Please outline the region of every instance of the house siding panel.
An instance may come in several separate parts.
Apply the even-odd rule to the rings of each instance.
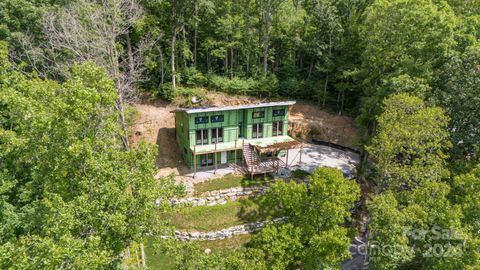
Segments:
[[[263,138],[272,137],[272,121],[283,121],[283,131],[286,136],[288,129],[288,120],[289,110],[288,106],[275,106],[273,107],[256,108],[222,111],[193,113],[189,114],[181,111],[175,113],[175,124],[177,140],[182,150],[182,156],[189,167],[193,169],[193,154],[190,148],[194,146],[196,142],[196,130],[201,129],[208,129],[208,143],[212,144],[210,128],[224,127],[223,138],[223,142],[234,142],[238,137],[238,124],[243,123],[243,138],[248,139],[252,139],[252,126],[256,123],[263,123]],[[195,124],[195,117],[204,116],[208,117],[209,123]],[[224,115],[224,122],[212,122],[210,117],[217,115]],[[265,114],[263,118],[253,118],[251,113],[264,110]],[[227,163],[233,163],[235,159],[234,152],[227,152]],[[273,110],[285,109],[285,115],[273,117]],[[240,163],[242,156],[242,150],[237,150],[237,159]],[[200,168],[202,156],[196,156],[197,167]],[[221,160],[221,152],[217,153],[217,163],[220,164]]]

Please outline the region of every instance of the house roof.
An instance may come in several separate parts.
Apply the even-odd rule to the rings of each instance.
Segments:
[[[213,106],[211,107],[189,108],[178,108],[172,111],[171,112],[171,113],[180,112],[185,112],[188,114],[190,114],[208,112],[224,111],[233,110],[244,109],[259,108],[265,107],[284,106],[293,105],[297,102],[295,101],[282,101],[280,102],[275,102],[261,103],[251,104],[239,105],[231,106],[217,107]]]

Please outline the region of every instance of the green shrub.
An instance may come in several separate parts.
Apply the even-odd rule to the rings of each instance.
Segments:
[[[180,106],[187,107],[191,107],[207,105],[210,103],[210,99],[207,96],[207,92],[205,89],[201,88],[178,87],[177,87],[176,92],[176,101]],[[198,101],[198,103],[193,103],[191,99],[195,96]]]
[[[251,79],[244,79],[237,77],[232,78],[224,77],[216,75],[209,76],[209,87],[214,90],[232,94],[241,94],[245,95],[250,93],[253,85],[254,85],[254,81]]]
[[[163,99],[167,101],[173,101],[176,96],[175,90],[172,84],[170,83],[164,83],[160,88],[158,92],[158,96]]]
[[[268,75],[264,77],[260,77],[256,82],[254,89],[252,92],[257,95],[261,97],[273,97],[278,96],[279,83],[277,77],[273,74],[268,74]]]
[[[278,80],[273,74],[265,77],[261,77],[255,80],[251,78],[246,79],[238,77],[231,78],[214,75],[209,76],[208,81],[208,85],[210,89],[227,93],[231,94],[252,95],[254,96],[269,97],[277,96],[279,85]]]
[[[188,68],[183,68],[179,73],[181,74],[180,78],[181,78],[180,82],[185,85],[190,86],[204,86],[206,85],[208,80],[207,79],[202,72],[198,71],[195,67],[186,67]]]
[[[280,84],[279,88],[280,90],[280,94],[283,96],[296,97],[305,98],[307,99],[312,96],[312,92],[314,88],[312,81],[310,81],[300,80],[294,77],[290,77],[283,80]]]

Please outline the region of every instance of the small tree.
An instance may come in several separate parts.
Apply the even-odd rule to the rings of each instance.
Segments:
[[[277,209],[286,219],[285,224],[275,224],[261,231],[252,241],[254,247],[263,250],[269,269],[281,269],[299,264],[303,265],[307,269],[330,269],[340,267],[341,263],[350,256],[348,249],[350,242],[348,229],[342,227],[350,218],[354,202],[360,198],[360,190],[357,184],[353,181],[346,179],[339,170],[331,168],[321,168],[316,170],[310,178],[309,185],[291,182],[287,183],[279,181],[270,187],[266,195],[264,205],[267,210]]]
[[[447,129],[449,119],[441,108],[435,107],[427,107],[422,99],[405,93],[392,95],[384,101],[384,112],[377,118],[378,124],[378,132],[367,149],[374,161],[379,173],[378,182],[383,189],[394,188],[411,188],[421,185],[428,180],[439,180],[443,177],[448,176],[448,171],[445,166],[448,155],[447,153],[451,146]]]

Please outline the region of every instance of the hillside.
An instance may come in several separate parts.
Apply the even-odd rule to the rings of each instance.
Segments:
[[[157,176],[164,176],[173,173],[176,175],[183,175],[189,172],[183,161],[178,147],[171,147],[177,145],[175,138],[174,125],[174,114],[169,112],[178,106],[162,100],[151,101],[144,100],[134,105],[139,114],[132,128],[132,142],[136,143],[141,140],[156,144],[158,147],[158,154],[156,163],[159,170]],[[293,107],[291,113],[289,131],[292,136],[305,141],[309,141],[313,138],[332,142],[350,147],[355,147],[355,144],[358,140],[358,132],[354,119],[344,116],[334,115],[320,109],[316,104],[305,101],[299,101]],[[213,92],[207,94],[212,106],[219,106],[238,105],[266,101],[246,96],[234,95],[228,95],[223,93]]]

